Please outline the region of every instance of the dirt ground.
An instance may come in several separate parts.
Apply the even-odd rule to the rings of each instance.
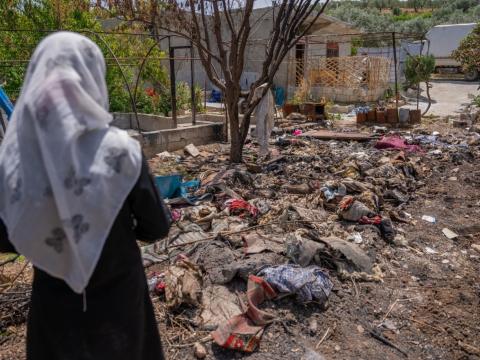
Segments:
[[[322,141],[305,139],[306,145],[271,145],[274,151],[286,157],[282,167],[268,172],[262,171],[256,175],[255,185],[232,185],[232,189],[249,199],[261,197],[268,200],[272,210],[255,221],[257,225],[269,216],[274,220],[278,209],[293,204],[311,209],[325,208],[329,216],[325,223],[302,228],[344,236],[358,232],[363,237],[359,247],[378,265],[381,272],[381,281],[368,281],[340,276],[336,268],[323,264],[335,286],[325,307],[315,303],[300,304],[290,297],[266,302],[260,307],[274,315],[275,320],[266,327],[258,349],[250,354],[223,349],[208,339],[209,332],[196,326],[192,321],[198,310],[187,306],[171,311],[167,309],[163,296],[153,296],[160,331],[168,359],[194,359],[193,344],[198,341],[204,342],[208,359],[302,359],[306,360],[327,359],[480,359],[480,248],[471,245],[480,245],[480,170],[478,166],[480,147],[467,130],[453,128],[441,117],[407,129],[390,129],[405,135],[430,135],[436,130],[443,145],[422,145],[424,151],[417,153],[402,152],[398,161],[399,151],[374,150],[375,140],[362,143]],[[345,160],[361,159],[359,174],[353,176],[362,183],[374,183],[384,195],[387,188],[400,190],[409,200],[398,202],[385,201],[378,212],[386,217],[394,211],[409,215],[407,222],[392,221],[399,241],[389,243],[368,227],[339,219],[335,210],[325,200],[316,202],[314,197],[322,195],[318,189],[307,194],[292,194],[284,185],[297,186],[315,181],[323,185],[328,180],[345,181]],[[198,147],[202,153],[199,158],[182,160],[183,171],[194,176],[228,167],[225,144]],[[24,359],[25,324],[0,329],[0,360]],[[413,177],[398,176],[404,183],[397,184],[390,175],[366,176],[362,167],[365,162],[375,169],[391,161],[400,170],[413,163],[417,175]],[[0,276],[7,282],[15,278],[25,265],[25,259],[1,267]],[[11,290],[30,280],[31,269],[28,265]],[[238,277],[228,285],[243,293],[246,289],[246,282]],[[287,229],[282,225],[265,230],[268,235],[297,230]],[[169,267],[162,263],[146,269],[147,276]],[[441,232],[445,227],[460,235],[450,240]],[[247,144],[246,160],[254,159],[255,147]],[[423,214],[435,217],[435,224],[422,220]],[[0,312],[0,320],[4,321],[9,314]],[[361,130],[372,132],[371,128]]]
[[[449,80],[435,80],[430,83],[432,87],[430,91],[432,100],[432,105],[429,111],[429,115],[442,116],[442,117],[451,116],[458,116],[463,110],[463,108],[471,102],[470,96],[473,94],[477,94],[479,85],[478,82],[472,82]],[[420,87],[422,89],[420,101],[420,107],[423,111],[427,106],[427,100],[425,92],[425,84]],[[410,99],[410,104],[404,107],[408,108],[416,108],[416,99]]]

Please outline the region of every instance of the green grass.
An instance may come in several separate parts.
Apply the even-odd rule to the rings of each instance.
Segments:
[[[480,95],[476,96],[475,96],[472,102],[472,103],[478,107],[480,107]]]
[[[2,262],[10,259],[15,257],[16,255],[17,254],[9,253],[0,253],[0,262]],[[23,262],[26,260],[24,256],[21,255],[15,260],[19,262]]]
[[[400,15],[392,17],[394,21],[399,22],[407,21],[412,20],[418,18],[427,19],[432,17],[432,13],[430,12],[425,12],[423,13],[404,13]]]

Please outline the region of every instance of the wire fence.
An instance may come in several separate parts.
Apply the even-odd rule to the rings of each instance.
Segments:
[[[96,43],[104,54],[107,67],[107,84],[109,88],[111,110],[118,112],[141,112],[176,116],[184,111],[202,111],[209,100],[222,101],[217,97],[212,97],[211,92],[215,89],[208,78],[196,53],[189,48],[190,43],[173,35],[155,37],[145,32],[85,31],[80,32]],[[304,37],[290,52],[277,73],[274,84],[277,89],[283,89],[284,98],[281,102],[294,98],[299,91],[307,87],[309,98],[325,97],[335,101],[341,101],[346,89],[355,88],[356,92],[343,100],[349,102],[378,100],[387,89],[397,90],[403,78],[403,65],[408,55],[422,53],[424,43],[422,36],[417,34],[383,33],[349,33],[308,36]],[[0,47],[0,82],[13,100],[18,97],[29,60],[35,48],[42,39],[55,30],[0,29],[0,39],[4,43]],[[245,67],[240,86],[247,90],[260,77],[268,39],[250,39],[245,56]],[[10,51],[9,46],[16,50]]]
[[[110,97],[110,104],[112,112],[141,112],[166,115],[199,107],[204,101],[205,90],[200,82],[196,81],[190,73],[174,83],[177,101],[173,102],[170,81],[172,74],[169,67],[173,65],[173,75],[185,72],[186,65],[200,60],[179,53],[177,57],[171,59],[168,55],[169,46],[161,43],[166,37],[159,38],[143,32],[115,32],[82,30],[77,32],[81,33],[97,44],[104,54],[107,70],[106,78]],[[43,38],[57,31],[53,30],[23,29],[0,29],[0,83],[14,102],[19,97],[23,80],[31,57],[36,47]],[[190,88],[195,88],[196,96],[192,96]],[[176,109],[171,108],[176,104]]]

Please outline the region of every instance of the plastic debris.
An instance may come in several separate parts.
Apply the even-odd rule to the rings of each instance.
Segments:
[[[457,238],[459,235],[454,232],[451,230],[447,228],[443,228],[445,229],[442,229],[442,233],[449,239],[451,240]]]
[[[363,241],[362,235],[359,233],[353,233],[351,237],[352,241],[356,244],[361,244]]]
[[[432,216],[427,215],[423,215],[422,217],[422,221],[423,220],[430,223],[436,223],[436,218]]]
[[[337,197],[342,197],[346,195],[347,193],[347,189],[345,185],[341,183],[341,184],[336,185],[335,183],[326,183],[325,186],[320,189],[322,191],[327,202],[332,200],[336,198]]]
[[[435,250],[429,247],[425,247],[425,252],[428,254],[436,254],[439,253]]]
[[[275,310],[265,311],[261,304],[264,299],[274,300],[285,295],[280,305],[290,306],[288,313],[280,311],[282,324],[306,336],[324,336],[325,329],[316,314],[298,325],[288,319],[299,311],[291,302],[326,301],[333,277],[347,281],[383,281],[398,276],[402,266],[420,273],[411,275],[412,281],[421,281],[424,269],[431,269],[434,273],[462,265],[462,261],[476,261],[480,255],[480,244],[475,244],[461,249],[461,263],[457,257],[457,249],[451,248],[452,256],[447,257],[441,244],[418,247],[409,243],[436,227],[440,220],[430,214],[444,199],[446,208],[452,210],[464,196],[458,193],[464,185],[473,187],[479,185],[475,162],[479,149],[468,141],[478,138],[470,132],[463,136],[457,131],[434,134],[424,123],[408,130],[361,126],[370,142],[342,141],[358,135],[347,126],[352,119],[342,119],[342,124],[330,132],[309,133],[319,128],[313,124],[276,119],[275,138],[270,138],[270,155],[264,158],[258,156],[258,142],[248,139],[243,152],[243,164],[229,164],[229,145],[220,143],[199,147],[200,157],[184,156],[179,159],[175,154],[154,158],[160,168],[163,163],[177,162],[179,174],[201,180],[201,185],[188,195],[199,197],[206,193],[211,195],[210,203],[175,205],[173,215],[176,220],[168,240],[163,240],[151,251],[145,251],[144,260],[159,261],[151,254],[157,251],[165,264],[183,253],[201,270],[201,297],[194,306],[189,300],[181,303],[198,308],[186,310],[188,315],[197,312],[191,323],[195,331],[215,331],[215,342],[225,348],[249,352],[256,350],[264,331],[270,342],[275,340],[276,327],[268,331],[264,327],[276,318],[275,307],[270,301],[264,306]],[[466,236],[472,242],[480,231],[480,224],[471,223],[476,218],[463,206],[460,212],[452,212],[453,218],[442,223],[440,237]],[[394,151],[384,151],[373,148],[378,138],[388,142],[394,131],[402,136],[393,136],[396,141],[385,147]],[[297,280],[306,288],[319,282],[324,285],[318,299],[297,284]],[[348,304],[356,292],[354,285],[351,291],[339,291],[339,302]],[[310,269],[318,269],[323,274],[311,282],[300,282]],[[301,344],[294,355],[275,353],[276,357],[307,357]],[[386,320],[378,331],[399,331]],[[359,328],[350,322],[355,333],[369,333],[364,324]],[[407,214],[422,206],[427,216]],[[467,213],[470,218],[468,227],[459,225]],[[372,296],[378,297],[377,287],[372,283]],[[398,251],[405,255],[401,260],[393,256]],[[239,293],[248,280],[247,293]],[[469,208],[473,208],[476,201],[468,199]],[[324,266],[333,270],[329,275],[325,273]],[[287,276],[280,269],[286,269],[293,273]],[[425,226],[415,226],[420,222],[428,221]],[[442,185],[435,189],[435,180]],[[457,185],[448,190],[447,184]],[[450,223],[458,226],[445,228]],[[343,342],[338,344],[344,350]]]
[[[314,265],[304,268],[297,265],[289,264],[264,269],[257,274],[261,276],[281,294],[296,294],[297,301],[304,303],[314,301],[323,304],[327,301],[333,286],[327,274],[322,271],[319,267]]]
[[[340,203],[338,207],[339,209],[338,213],[341,218],[345,220],[357,222],[364,217],[369,217],[374,216],[374,212],[370,209],[364,204],[359,201],[355,200],[355,198],[351,196],[345,196]]]

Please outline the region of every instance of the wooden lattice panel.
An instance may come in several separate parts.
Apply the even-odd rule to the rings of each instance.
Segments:
[[[351,57],[332,57],[334,58],[320,57],[312,58],[308,59],[306,64],[307,70],[302,69],[310,86],[325,86],[337,88],[348,87],[374,89],[385,86],[389,81],[390,60],[383,57],[349,56]],[[297,71],[297,78],[301,75]]]

